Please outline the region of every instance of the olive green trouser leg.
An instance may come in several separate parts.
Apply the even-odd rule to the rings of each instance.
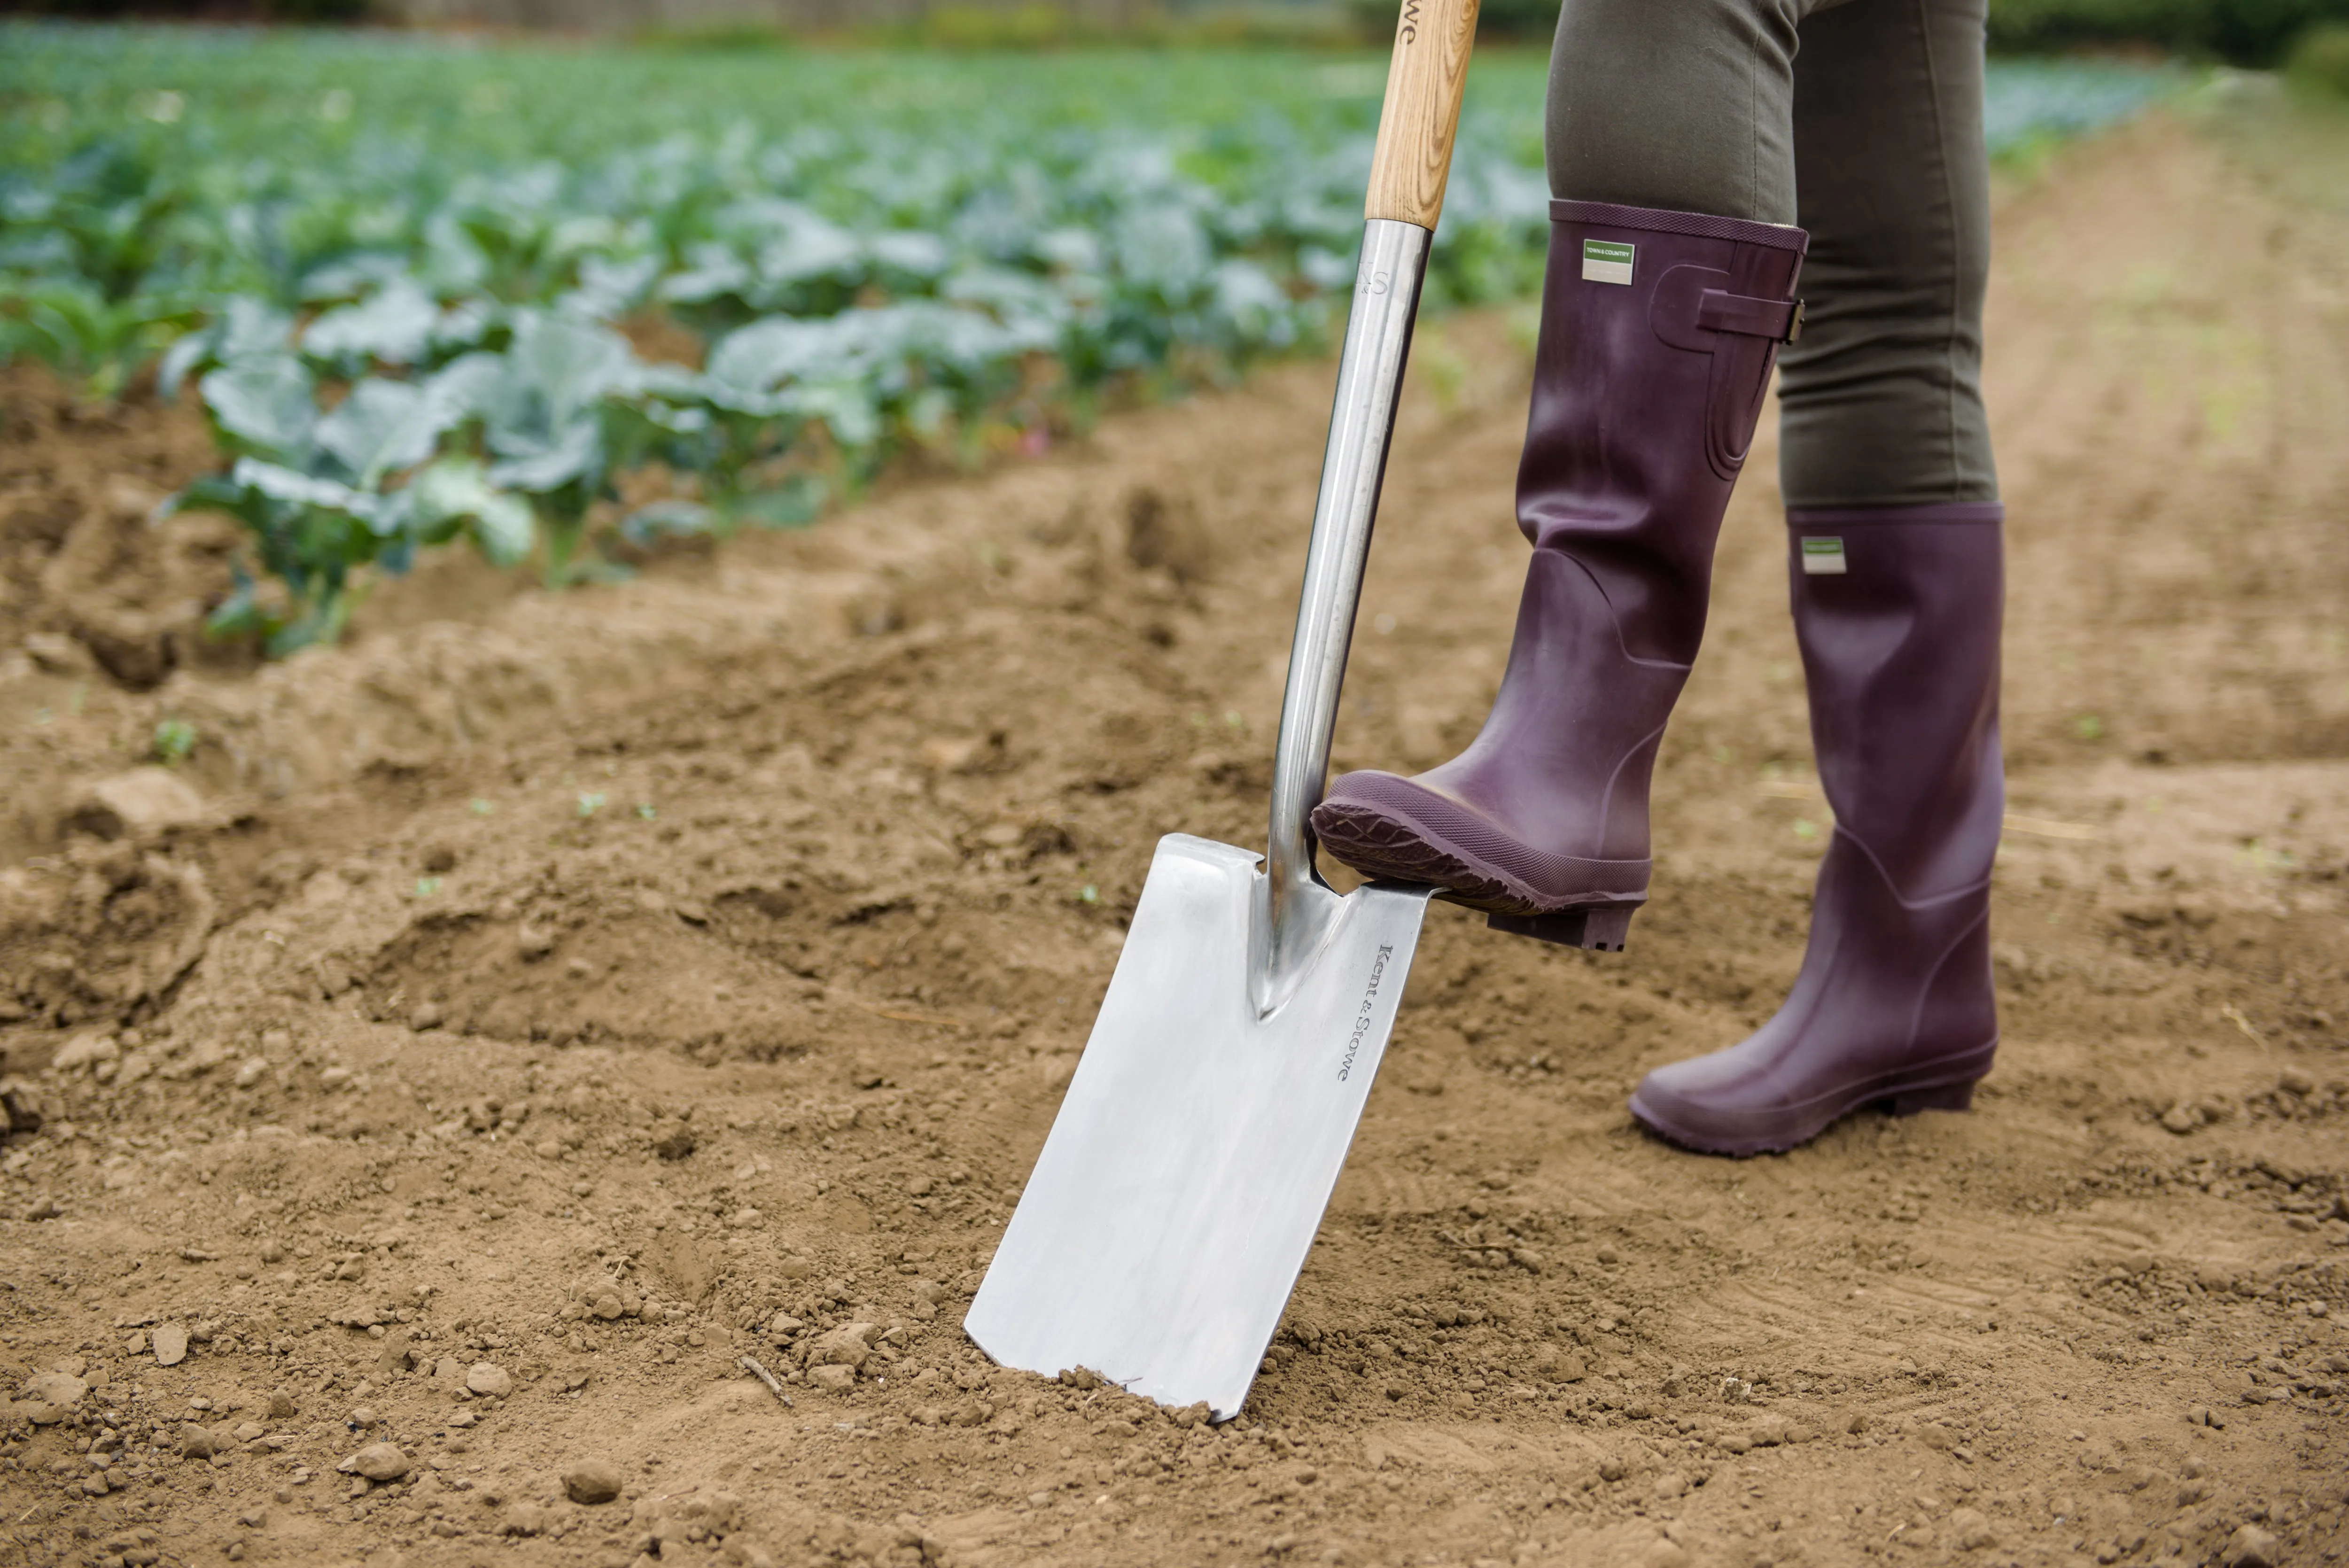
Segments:
[[[1988,260],[1988,171],[1982,133],[1984,0],[1564,0],[1551,66],[1546,144],[1553,195],[1799,225],[1812,236],[1799,289],[1807,303],[1803,338],[1780,355],[1781,484],[1788,508],[1895,507],[1996,500],[1998,488],[1980,388],[1981,317]]]

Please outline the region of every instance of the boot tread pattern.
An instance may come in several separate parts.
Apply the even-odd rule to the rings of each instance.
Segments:
[[[1431,837],[1373,810],[1325,801],[1313,817],[1317,836],[1337,859],[1365,876],[1438,886],[1446,901],[1486,913],[1492,928],[1568,946],[1603,951],[1622,951],[1635,902],[1613,902],[1548,909],[1503,880],[1474,865]]]
[[[1314,814],[1314,828],[1322,845],[1345,864],[1365,876],[1438,886],[1446,900],[1484,913],[1529,916],[1545,913],[1535,903],[1514,891],[1507,882],[1475,867],[1449,850],[1376,811],[1326,801]]]

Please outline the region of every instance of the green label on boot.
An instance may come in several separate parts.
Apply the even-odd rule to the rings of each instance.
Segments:
[[[1842,540],[1837,537],[1805,537],[1798,542],[1803,573],[1807,575],[1847,573],[1847,565]]]
[[[1582,280],[1629,285],[1632,281],[1636,248],[1630,244],[1587,239],[1582,245]]]

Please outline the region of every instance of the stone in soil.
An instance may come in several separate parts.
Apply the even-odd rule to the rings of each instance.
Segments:
[[[478,1397],[502,1398],[511,1393],[512,1387],[512,1377],[502,1368],[493,1364],[485,1362],[474,1365],[467,1375],[465,1387]]]
[[[156,1326],[150,1336],[157,1365],[160,1367],[176,1366],[185,1360],[189,1345],[189,1334],[184,1327],[176,1324],[166,1324]]]
[[[620,1494],[623,1482],[620,1471],[612,1462],[601,1460],[585,1460],[575,1463],[563,1473],[562,1480],[565,1493],[574,1503],[597,1504],[610,1501]]]
[[[69,1408],[78,1404],[88,1391],[88,1385],[80,1377],[59,1370],[34,1375],[25,1385],[26,1398],[54,1406]]]
[[[835,1365],[854,1369],[863,1367],[872,1354],[870,1340],[878,1330],[877,1326],[868,1323],[851,1323],[830,1331],[816,1339],[810,1347],[808,1359],[811,1365],[818,1367]]]
[[[337,1468],[363,1477],[371,1481],[386,1482],[397,1480],[407,1473],[411,1467],[411,1460],[397,1446],[387,1441],[365,1446]]]
[[[1961,1550],[1973,1551],[1985,1549],[1996,1544],[1998,1536],[1987,1515],[1973,1507],[1960,1507],[1951,1513],[1950,1520],[1950,1532],[1951,1542]]]
[[[2253,1523],[2247,1522],[2237,1529],[2226,1544],[2222,1559],[2227,1568],[2275,1568],[2280,1561],[2280,1541],[2274,1533]]]
[[[72,806],[76,825],[103,839],[153,840],[172,830],[201,824],[206,814],[203,799],[181,777],[160,767],[143,767],[88,785]]]

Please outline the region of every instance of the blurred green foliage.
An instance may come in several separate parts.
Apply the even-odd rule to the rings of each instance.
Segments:
[[[2296,83],[2349,100],[2349,26],[2331,26],[2312,30],[2300,43],[2290,61],[2289,74]]]
[[[227,5],[219,0],[13,0],[6,9],[21,14],[84,20],[150,19],[182,19],[195,21],[238,21],[295,25],[346,23],[367,20],[374,10],[369,0],[234,0]]]
[[[2035,53],[2084,47],[2138,46],[2245,67],[2270,67],[2281,64],[2299,37],[2320,24],[2349,22],[2349,0],[1989,0],[1989,41],[1994,52]]]
[[[825,29],[945,50],[1056,50],[1112,42],[1188,44],[1381,45],[1393,35],[1397,8],[1394,0],[1340,0],[1333,6],[1235,4],[1222,6],[1145,7],[1114,25],[1056,0],[943,0],[909,22]],[[2349,24],[2349,0],[1989,0],[1989,39],[1993,51],[2010,54],[2131,46],[2267,68],[2284,62],[2303,36],[2327,24]],[[374,0],[15,0],[13,11],[84,19],[172,18],[310,24],[361,21],[381,13]],[[722,23],[654,25],[638,36],[647,45],[700,51],[775,47],[788,42],[788,24]],[[1488,45],[1544,45],[1555,31],[1559,0],[1484,0],[1479,21],[1479,40]]]
[[[1547,45],[1555,32],[1560,10],[1558,0],[1484,0],[1478,14],[1477,36],[1478,45]],[[1397,28],[1399,6],[1394,0],[1346,0],[1345,12],[1356,34],[1366,43],[1383,43],[1392,38]]]

